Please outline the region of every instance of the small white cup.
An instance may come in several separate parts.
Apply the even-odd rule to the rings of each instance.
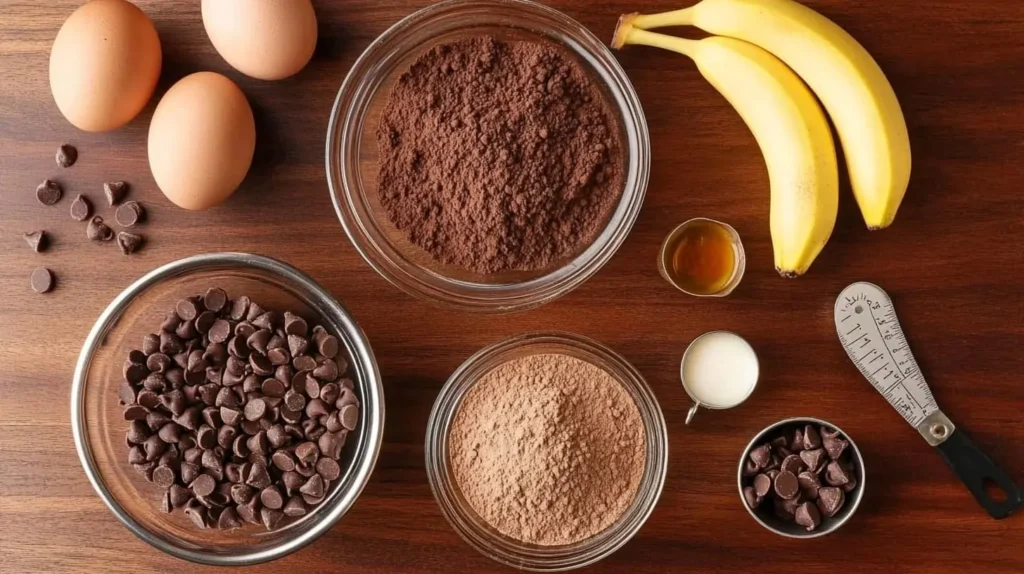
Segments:
[[[684,423],[689,424],[700,407],[715,410],[722,410],[732,408],[744,402],[756,388],[759,376],[759,364],[757,356],[753,349],[745,339],[729,331],[711,331],[696,338],[689,345],[682,358],[680,368],[680,377],[685,391],[695,403],[688,412]],[[719,385],[724,384],[733,387],[725,394],[730,395],[723,401],[712,400],[709,395],[710,387],[701,384],[701,380],[688,380],[687,373],[688,360],[695,361],[695,350],[709,343],[716,338],[722,338],[722,345],[731,345],[733,349],[727,350],[723,347],[706,351],[713,357],[705,359],[710,363],[721,365],[723,369],[736,367],[735,361],[726,356],[731,352],[749,353],[747,360],[752,361],[753,369],[748,368],[746,373],[735,373],[731,376],[727,376]]]

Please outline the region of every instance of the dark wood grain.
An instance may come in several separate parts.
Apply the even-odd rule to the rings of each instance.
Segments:
[[[47,66],[50,43],[75,1],[0,0],[0,571],[155,572],[203,570],[163,555],[136,539],[113,518],[88,486],[73,450],[67,409],[72,367],[87,331],[105,304],[129,282],[159,264],[202,251],[243,250],[284,259],[311,274],[349,307],[369,335],[386,381],[387,423],[383,449],[371,482],[351,512],[324,538],[293,555],[252,572],[478,572],[503,570],[464,544],[440,515],[426,482],[422,448],[428,410],[445,379],[466,357],[485,344],[522,331],[560,328],[593,337],[620,351],[645,374],[661,402],[670,432],[670,465],[663,496],[649,521],[634,540],[591,571],[678,572],[1023,572],[1024,515],[997,522],[988,518],[938,457],[861,378],[837,342],[831,318],[834,296],[853,280],[873,280],[892,293],[918,359],[944,409],[995,459],[1024,484],[1024,298],[1024,163],[1024,3],[1005,0],[807,0],[861,40],[886,70],[903,104],[915,154],[911,189],[892,229],[867,232],[846,188],[834,237],[807,277],[784,281],[771,270],[766,169],[756,144],[738,116],[684,58],[637,47],[618,55],[640,95],[651,131],[653,162],[647,201],[632,234],[608,266],[573,294],[535,311],[499,318],[438,310],[404,295],[375,274],[357,255],[338,224],[328,197],[323,161],[326,124],[337,89],[352,62],[379,32],[426,1],[316,1],[321,36],[315,60],[297,77],[273,84],[249,79],[228,68],[204,36],[197,0],[139,0],[159,28],[166,58],[159,93],[188,72],[207,69],[223,72],[240,84],[253,104],[259,131],[255,166],[240,192],[223,206],[198,214],[175,209],[156,189],[148,169],[144,144],[153,103],[127,127],[108,134],[84,134],[63,121],[49,94]],[[813,543],[785,541],[760,528],[741,508],[734,482],[736,458],[753,433],[779,418],[804,414],[832,420],[852,435],[863,450],[869,475],[864,505],[839,533]],[[684,297],[659,278],[654,263],[660,239],[676,224],[695,215],[731,222],[744,238],[748,256],[747,278],[730,298],[713,301]],[[689,340],[710,329],[732,329],[746,336],[762,356],[763,380],[750,402],[730,412],[702,413],[689,428],[682,423],[689,403],[678,381],[678,361]],[[49,210],[36,204],[33,189],[43,178],[52,177],[100,202],[102,180],[128,179],[149,211],[148,246],[133,258],[91,243],[67,214],[68,200]],[[619,12],[679,8],[673,1],[625,2],[552,2],[601,36],[609,36]],[[57,288],[45,297],[30,292],[29,273],[42,264],[57,272]],[[46,254],[30,253],[19,235],[45,227],[56,241]],[[63,141],[78,145],[81,157],[74,168],[57,171],[52,155]]]

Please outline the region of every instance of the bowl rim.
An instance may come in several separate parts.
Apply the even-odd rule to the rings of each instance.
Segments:
[[[226,566],[254,565],[283,557],[311,543],[332,527],[352,506],[367,484],[377,461],[382,443],[385,411],[383,385],[378,366],[367,337],[346,308],[336,301],[333,296],[310,277],[287,263],[265,256],[236,252],[221,252],[190,256],[167,263],[147,273],[120,292],[104,310],[90,329],[76,363],[71,390],[70,403],[72,432],[79,460],[92,487],[107,507],[123,525],[144,542],[172,556],[200,564]],[[353,361],[359,361],[365,371],[366,383],[377,409],[363,418],[367,448],[365,455],[353,461],[353,487],[342,493],[335,505],[301,534],[259,551],[242,550],[229,554],[214,553],[183,548],[156,536],[134,519],[114,498],[100,478],[86,434],[84,390],[90,364],[104,334],[137,295],[167,279],[191,270],[223,264],[237,265],[258,269],[284,278],[317,296],[317,305],[324,306],[353,338]]]
[[[325,147],[326,180],[336,215],[351,243],[366,263],[387,281],[413,297],[443,308],[488,313],[505,313],[526,310],[548,303],[570,292],[593,276],[613,258],[627,238],[640,213],[650,178],[650,134],[640,100],[627,74],[606,44],[576,20],[558,10],[531,0],[444,0],[411,13],[389,27],[364,50],[347,73],[332,106]],[[348,141],[351,131],[361,129],[362,119],[351,119],[354,104],[367,96],[366,78],[379,72],[380,63],[375,60],[385,48],[404,32],[442,12],[491,6],[506,10],[526,10],[538,15],[553,18],[573,27],[592,47],[584,46],[579,49],[591,55],[581,64],[590,69],[603,70],[601,81],[611,93],[609,104],[626,128],[627,173],[622,195],[611,214],[609,223],[593,242],[572,259],[542,275],[527,280],[493,285],[451,278],[417,265],[396,262],[365,229],[367,225],[355,206],[349,183],[348,160],[343,156],[353,146]],[[408,266],[423,269],[423,277],[407,270]],[[611,226],[620,211],[618,227]],[[440,279],[437,283],[427,280],[427,276]],[[603,244],[598,244],[603,235],[608,235]]]
[[[424,453],[427,476],[434,499],[450,527],[477,552],[497,562],[520,570],[538,572],[552,572],[572,570],[593,564],[611,555],[635,537],[657,507],[667,479],[669,448],[667,425],[657,397],[639,370],[617,352],[600,342],[585,336],[566,331],[549,330],[524,332],[488,344],[471,355],[452,374],[439,392],[429,415],[424,444]],[[506,351],[545,343],[568,346],[613,364],[624,372],[629,380],[623,382],[617,373],[612,376],[624,386],[632,386],[645,405],[637,404],[649,438],[658,439],[648,444],[648,452],[654,451],[660,453],[651,464],[651,481],[645,494],[643,480],[637,492],[637,498],[643,496],[646,500],[629,522],[624,524],[617,537],[607,540],[604,547],[593,550],[590,555],[575,563],[565,556],[556,565],[546,565],[543,558],[532,557],[528,563],[507,552],[498,554],[481,544],[476,538],[489,538],[491,533],[482,533],[454,519],[456,503],[452,502],[451,486],[445,486],[442,469],[447,466],[442,460],[446,452],[442,430],[447,429],[457,410],[457,406],[477,381],[464,381],[465,377],[482,362],[492,361]],[[651,412],[650,421],[644,415],[645,408]]]
[[[799,540],[816,538],[828,535],[838,530],[848,522],[856,512],[863,500],[866,480],[866,470],[862,453],[850,435],[837,425],[825,420],[814,417],[804,416],[797,416],[784,419],[771,424],[758,431],[744,449],[740,458],[737,473],[738,491],[741,503],[748,513],[764,528],[778,535]],[[743,494],[743,469],[746,458],[759,440],[774,429],[799,422],[810,422],[823,426],[831,427],[843,435],[847,439],[856,459],[859,470],[859,481],[854,490],[858,493],[849,510],[842,518],[832,523],[828,528],[805,534],[795,534],[783,531],[764,521],[745,501]]]

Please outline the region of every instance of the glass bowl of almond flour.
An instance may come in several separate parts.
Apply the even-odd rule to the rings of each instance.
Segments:
[[[556,299],[582,284],[608,262],[624,241],[640,212],[649,177],[649,135],[640,102],[627,76],[605,44],[576,21],[555,10],[528,0],[448,0],[417,11],[389,28],[371,44],[353,66],[340,89],[331,116],[326,145],[327,180],[338,218],[356,250],[378,274],[409,294],[444,307],[483,312],[508,312],[535,307]],[[469,122],[446,111],[462,88],[447,83],[434,92],[402,80],[438,52],[482,37],[503,45],[539,44],[566,64],[552,68],[585,91],[582,105],[601,109],[602,144],[595,143],[578,156],[566,146],[582,145],[571,131],[541,129],[538,125],[555,121],[542,112],[532,113],[523,121],[524,129],[510,120],[511,148],[549,146],[551,153],[524,152],[523,157],[550,159],[570,172],[585,169],[587,150],[600,148],[602,167],[549,185],[546,173],[505,163],[506,180],[487,164],[479,169],[464,167],[494,149],[479,149],[502,138],[486,130],[509,115],[501,105],[468,108]],[[510,200],[508,193],[523,193],[529,188],[492,183],[532,178],[535,191],[557,200],[531,198],[521,204]],[[393,95],[405,85],[404,132],[391,131]],[[388,165],[403,165],[388,151],[403,146],[409,168],[402,178],[389,177]],[[468,123],[483,131],[477,139],[468,139],[462,128]],[[481,214],[457,217],[451,215],[467,206],[471,202]],[[560,215],[582,200],[584,217]],[[473,169],[478,181],[468,184],[460,176]],[[431,109],[413,109],[420,93]],[[429,127],[442,130],[444,138],[435,138]],[[501,69],[521,70],[517,60]],[[405,178],[400,190],[388,182]],[[519,94],[501,83],[501,93]],[[518,218],[514,228],[503,227],[511,218]],[[480,228],[485,232],[468,235],[467,228]],[[544,201],[561,202],[566,202],[538,208]],[[479,127],[489,116],[492,126]],[[577,182],[585,195],[576,194]]]
[[[570,333],[534,333],[519,335],[479,350],[454,372],[438,396],[429,419],[425,444],[427,474],[433,493],[444,516],[460,536],[479,552],[503,564],[529,571],[559,571],[578,568],[603,559],[628,542],[644,524],[660,497],[667,470],[667,432],[658,402],[639,372],[618,354],[594,340]]]

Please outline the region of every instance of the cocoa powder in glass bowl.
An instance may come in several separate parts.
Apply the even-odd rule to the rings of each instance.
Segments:
[[[390,220],[414,243],[439,261],[483,273],[536,270],[582,251],[604,226],[622,191],[623,164],[621,136],[601,90],[567,51],[551,41],[503,40],[486,34],[437,45],[417,58],[392,89],[376,133],[380,162],[378,194]]]

